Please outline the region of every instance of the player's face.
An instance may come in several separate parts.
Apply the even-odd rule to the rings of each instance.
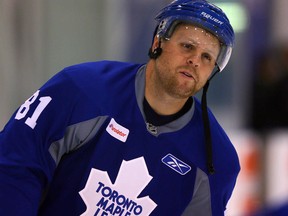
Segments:
[[[204,85],[214,69],[217,57],[220,51],[220,44],[217,38],[208,32],[192,25],[185,24],[181,24],[176,27],[170,39],[164,39],[161,41],[162,53],[155,61],[155,75],[156,85],[170,95],[177,98],[186,98],[197,93]],[[157,45],[157,38],[156,40],[154,45]]]

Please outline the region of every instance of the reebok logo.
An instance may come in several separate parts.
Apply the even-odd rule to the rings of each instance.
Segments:
[[[180,174],[183,175],[187,174],[191,169],[191,167],[171,154],[167,154],[166,156],[162,158],[162,162],[169,167]]]
[[[119,140],[123,142],[126,142],[129,132],[129,130],[128,129],[124,127],[119,124],[112,118],[106,129],[106,130],[110,135]]]

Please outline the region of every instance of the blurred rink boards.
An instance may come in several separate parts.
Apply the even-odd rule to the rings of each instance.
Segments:
[[[265,138],[249,131],[240,131],[228,131],[228,134],[238,153],[241,167],[241,170],[232,196],[228,204],[225,216],[249,216],[267,207],[272,207],[288,201],[288,130],[270,132],[269,134],[265,134]]]
[[[270,136],[268,140],[267,152],[266,156],[267,160],[267,173],[266,177],[267,181],[267,201],[269,204],[276,205],[284,201],[288,201],[288,131],[275,133]]]

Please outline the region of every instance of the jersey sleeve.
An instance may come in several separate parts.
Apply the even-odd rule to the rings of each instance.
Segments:
[[[65,72],[61,72],[55,76],[23,103],[15,112],[0,134],[0,215],[36,215],[40,202],[42,194],[52,177],[56,167],[56,163],[49,151],[51,143],[62,138],[66,128],[76,120],[72,117],[71,113],[79,108],[79,98],[81,98],[81,93],[73,84]]]
[[[213,190],[212,205],[213,212],[217,215],[224,215],[229,199],[230,199],[234,189],[238,175],[240,171],[240,165],[238,156],[236,151],[232,143],[227,135],[223,129],[219,124],[217,129],[219,141],[218,145],[214,147],[216,153],[214,157],[215,165],[218,169],[216,170],[214,175],[210,176],[210,186]]]

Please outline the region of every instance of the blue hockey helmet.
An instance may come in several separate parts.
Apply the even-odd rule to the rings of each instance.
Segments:
[[[155,18],[158,24],[158,27],[155,32],[159,36],[167,39],[170,38],[177,24],[182,23],[186,23],[193,24],[208,31],[218,38],[221,44],[221,49],[216,61],[219,71],[222,71],[225,67],[230,59],[235,38],[233,29],[230,24],[229,20],[223,11],[218,7],[210,3],[205,0],[175,0],[167,6],[162,9]]]

